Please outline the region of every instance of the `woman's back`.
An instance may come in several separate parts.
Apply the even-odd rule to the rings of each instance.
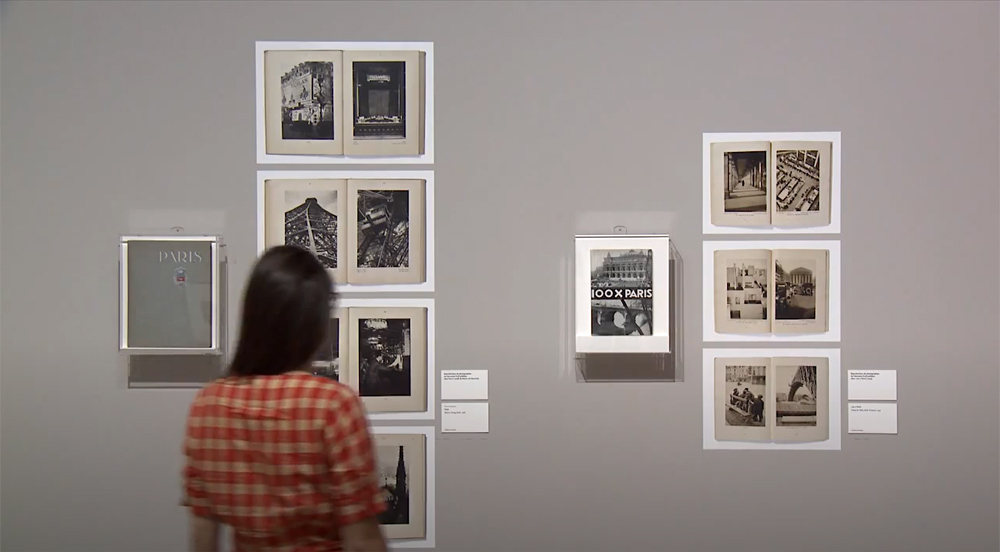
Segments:
[[[375,453],[360,400],[347,386],[298,371],[278,375],[222,378],[203,389],[192,404],[184,446],[187,459],[184,475],[186,494],[185,503],[199,517],[212,518],[233,528],[237,551],[320,551],[341,550],[337,529],[377,515],[386,508],[375,474]]]

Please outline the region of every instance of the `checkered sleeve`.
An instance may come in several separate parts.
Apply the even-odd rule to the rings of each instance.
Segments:
[[[195,403],[191,408],[187,421],[183,446],[184,459],[183,476],[183,489],[182,506],[188,507],[194,515],[207,518],[211,517],[210,504],[207,495],[203,477],[204,453],[202,445],[204,441],[204,422],[202,410]]]
[[[376,469],[376,453],[361,400],[356,394],[346,392],[335,407],[329,409],[325,432],[330,470],[332,475],[334,512],[339,526],[349,525],[377,515],[386,509],[385,500],[379,487]]]

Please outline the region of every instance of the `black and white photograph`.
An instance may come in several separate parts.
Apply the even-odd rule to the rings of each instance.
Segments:
[[[286,208],[284,224],[284,243],[307,249],[317,256],[325,268],[332,270],[338,269],[338,202],[341,198],[338,190],[326,190],[318,188],[306,190],[285,190],[284,201]]]
[[[357,268],[404,268],[410,266],[410,203],[409,190],[399,190],[363,189],[357,191]]]
[[[411,395],[411,322],[409,318],[360,318],[358,322],[358,333],[356,337],[358,345],[358,388],[361,396],[378,397],[407,396]]]
[[[731,258],[726,261],[726,301],[728,316],[730,320],[768,320],[768,291],[769,285],[767,265],[771,262],[767,257],[759,258]]]
[[[336,381],[340,381],[341,351],[340,352],[341,337],[340,332],[341,326],[339,318],[335,317],[330,319],[330,326],[327,339],[312,364],[312,374],[318,376],[327,378]]]
[[[725,370],[725,376],[726,388],[729,392],[726,398],[725,421],[726,426],[764,427],[766,423],[765,398],[767,394],[767,365],[726,365]]]
[[[595,336],[649,336],[653,334],[653,251],[649,249],[622,249],[618,250],[594,249],[590,252],[591,279],[590,288],[591,334]]]
[[[406,65],[404,61],[354,61],[352,65],[353,79],[353,140],[395,140],[407,138],[406,111]]]
[[[774,373],[774,401],[775,427],[791,426],[796,427],[815,427],[817,423],[817,397],[818,387],[817,366],[789,365],[775,364]]]
[[[816,273],[816,260],[800,258],[781,260],[776,259],[774,264],[775,280],[774,294],[775,302],[775,319],[780,320],[816,320],[816,291],[815,287]]]
[[[777,150],[775,168],[775,209],[780,212],[796,212],[820,211],[820,150]]]
[[[379,482],[386,504],[386,510],[378,516],[379,523],[383,525],[405,525],[411,523],[409,482],[410,464],[404,445],[393,446],[379,445],[376,449]]]
[[[335,140],[337,131],[334,120],[335,98],[334,90],[336,85],[335,64],[328,61],[304,61],[287,68],[280,77],[281,85],[281,139],[286,140]]]
[[[732,151],[724,153],[724,212],[731,213],[766,212],[768,205],[767,187],[768,173],[767,169],[768,151]]]

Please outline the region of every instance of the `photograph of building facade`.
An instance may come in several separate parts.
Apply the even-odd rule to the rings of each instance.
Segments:
[[[405,61],[355,61],[353,65],[354,82],[353,139],[406,139],[406,82]]]
[[[763,212],[767,210],[767,159],[768,153],[764,151],[748,151],[744,152],[725,152],[724,208],[726,212]]]
[[[768,283],[767,268],[768,260],[761,259],[745,261],[731,261],[726,268],[727,307],[730,319],[759,320],[767,320],[767,293]]]
[[[777,211],[818,211],[820,207],[820,154],[818,150],[783,150],[776,153],[776,194],[775,199]]]
[[[652,335],[652,276],[652,250],[595,250],[591,250],[591,334],[597,336],[624,335]]]
[[[281,76],[281,92],[282,138],[286,140],[331,140],[335,139],[334,116],[334,66],[333,62],[309,61],[298,64]]]
[[[296,205],[285,212],[284,231],[286,245],[294,245],[308,250],[318,257],[325,268],[332,270],[338,268],[338,247],[337,243],[338,217],[333,213],[337,211],[338,192],[334,190],[323,191],[319,190],[287,190],[285,194],[285,205]]]
[[[814,271],[814,263],[807,260],[798,260],[792,264],[775,261],[775,319],[789,320],[816,319],[816,305]]]

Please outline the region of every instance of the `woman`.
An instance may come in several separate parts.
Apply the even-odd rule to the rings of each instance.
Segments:
[[[280,246],[267,250],[254,266],[244,294],[239,341],[227,377],[214,381],[198,393],[190,409],[185,436],[184,505],[190,508],[193,552],[218,552],[221,524],[233,527],[235,550],[244,552],[386,551],[386,545],[377,517],[386,507],[377,479],[375,451],[361,401],[355,393],[343,384],[309,374],[311,363],[327,340],[334,283],[314,255],[298,247]]]

